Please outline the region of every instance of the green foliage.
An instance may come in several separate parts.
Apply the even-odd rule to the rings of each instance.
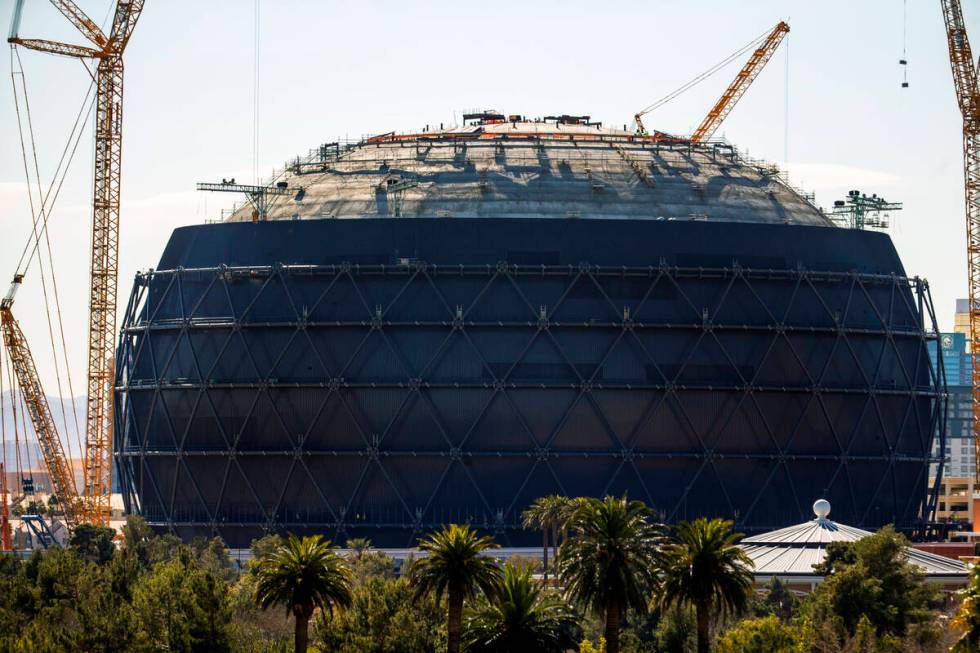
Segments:
[[[605,618],[605,639],[610,653],[618,653],[619,620],[629,608],[644,612],[648,601],[648,591],[654,585],[658,548],[662,538],[662,529],[652,522],[652,511],[642,502],[607,496],[604,500],[590,499],[580,501],[568,521],[571,536],[562,544],[558,564],[558,574],[567,596],[580,607]]]
[[[952,648],[951,653],[974,653],[980,650],[980,566],[976,566],[972,569],[969,585],[960,592],[961,604],[954,620],[954,627],[962,629],[963,633]]]
[[[230,635],[234,650],[238,653],[267,653],[277,647],[284,647],[283,650],[289,650],[293,648],[294,628],[288,615],[278,610],[263,610],[256,605],[255,598],[258,577],[254,570],[257,565],[253,565],[252,571],[241,575],[237,583],[231,586],[229,592],[229,605],[233,615],[233,621],[230,627]]]
[[[284,607],[287,613],[291,612],[295,620],[295,651],[302,653],[306,650],[308,634],[308,622],[316,607],[331,614],[335,608],[343,608],[350,604],[352,579],[350,570],[332,548],[330,542],[317,535],[300,538],[290,534],[287,540],[270,554],[260,559],[255,570],[258,580],[255,592],[256,603],[264,609],[277,605]]]
[[[606,653],[606,643],[604,637],[599,637],[598,644],[594,645],[591,641],[587,640],[582,641],[579,648],[579,653]]]
[[[571,647],[577,639],[576,616],[569,605],[555,592],[545,589],[533,580],[531,566],[517,565],[507,562],[499,587],[492,595],[484,597],[466,618],[464,626],[464,649],[469,653],[508,653],[516,651],[534,651],[540,653],[560,653]]]
[[[525,528],[541,530],[543,537],[542,542],[543,548],[542,552],[543,572],[546,579],[549,571],[548,560],[548,545],[550,533],[553,550],[557,549],[558,543],[559,531],[564,528],[574,509],[575,505],[574,500],[560,495],[551,495],[537,498],[522,514],[522,523]]]
[[[660,618],[653,636],[654,648],[658,653],[692,653],[696,646],[697,629],[693,612],[690,608],[675,607],[661,612]]]
[[[150,572],[141,578],[133,593],[133,606],[140,626],[137,641],[137,648],[144,651],[217,652],[232,650],[228,627],[232,618],[228,597],[228,586],[207,569],[202,569],[196,561],[176,559],[156,565]]]
[[[799,641],[797,630],[793,627],[785,624],[777,617],[772,615],[767,617],[743,620],[725,634],[717,641],[715,649],[716,653],[793,653],[797,650]]]
[[[48,511],[45,503],[39,500],[32,500],[26,504],[19,503],[14,505],[11,511],[12,516],[16,517],[20,517],[25,514],[35,514],[43,516],[47,514]]]
[[[358,559],[365,553],[371,550],[371,541],[366,538],[349,538],[344,546],[350,550],[354,558]]]
[[[313,640],[321,650],[337,653],[425,653],[446,650],[445,613],[431,595],[416,597],[407,579],[403,578],[394,579],[374,576],[355,586],[350,607],[332,615],[320,613],[314,620]]]
[[[420,542],[418,549],[427,556],[412,563],[409,574],[410,582],[417,598],[432,593],[438,603],[444,594],[448,594],[447,646],[449,653],[458,653],[460,644],[462,611],[464,601],[475,597],[478,590],[487,595],[493,594],[501,578],[501,570],[494,558],[483,555],[487,550],[498,547],[489,536],[480,536],[471,527],[451,524],[440,531],[431,534]]]
[[[774,615],[782,621],[787,623],[794,618],[799,608],[799,600],[781,579],[774,577],[764,587],[765,594],[759,602],[766,613]]]
[[[724,520],[699,518],[693,522],[683,522],[676,527],[674,540],[663,547],[659,563],[659,577],[655,600],[660,607],[692,606],[696,613],[698,638],[698,652],[708,651],[710,622],[717,614],[737,614],[746,608],[753,580],[751,559],[735,544],[740,535],[732,531],[732,522]]]
[[[83,523],[76,526],[73,531],[68,543],[69,548],[73,549],[81,556],[98,564],[105,564],[112,558],[115,548],[113,542],[114,530],[107,527]]]
[[[360,556],[352,558],[349,562],[353,575],[357,582],[362,583],[369,579],[374,577],[395,578],[395,561],[389,556],[379,551],[365,551]]]
[[[888,635],[902,637],[913,627],[927,626],[936,617],[931,608],[936,599],[936,590],[925,582],[921,573],[916,567],[907,563],[905,556],[906,538],[889,526],[854,543],[832,543],[828,548],[827,559],[817,572],[829,574],[812,594],[805,607],[806,614],[816,623],[832,623],[850,637],[855,636],[862,619],[866,619],[878,636]]]

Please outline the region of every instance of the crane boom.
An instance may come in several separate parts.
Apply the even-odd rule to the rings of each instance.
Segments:
[[[123,53],[143,9],[145,0],[117,0],[109,38],[70,0],[50,0],[98,49],[35,39],[20,39],[13,29],[9,42],[44,52],[97,60],[96,88],[95,151],[89,305],[86,437],[84,468],[84,521],[108,527],[110,508],[112,440],[113,360],[115,346],[118,244],[121,176],[123,83]],[[19,18],[19,4],[15,15]]]
[[[972,360],[972,410],[975,459],[980,464],[980,363],[980,284],[980,93],[977,82],[977,73],[967,34],[959,0],[941,0],[947,36],[950,62],[956,95],[963,121],[963,145],[965,205],[966,215],[969,313],[969,343]],[[977,480],[980,480],[980,466],[976,466]]]
[[[695,131],[691,138],[691,142],[700,143],[710,138],[729,114],[740,99],[768,62],[783,39],[790,29],[787,23],[781,21],[774,27],[760,47],[755,50],[749,59]]]
[[[38,441],[51,481],[53,490],[64,507],[66,523],[72,528],[79,521],[81,505],[73,474],[66,458],[58,432],[36,370],[35,364],[25,338],[11,310],[14,296],[23,278],[18,274],[7,294],[0,303],[0,327],[5,347]]]
[[[106,45],[106,38],[101,29],[71,0],[51,0],[52,4],[82,33],[94,44],[101,49]]]

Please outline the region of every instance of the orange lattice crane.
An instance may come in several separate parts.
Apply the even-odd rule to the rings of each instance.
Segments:
[[[108,526],[110,510],[112,438],[111,409],[114,376],[113,357],[115,347],[118,240],[121,175],[123,86],[123,54],[142,11],[145,0],[118,0],[108,36],[70,0],[51,0],[52,4],[87,38],[91,47],[37,39],[22,39],[17,35],[23,0],[18,0],[9,42],[39,51],[97,62],[93,215],[90,269],[86,433],[84,472],[84,521]]]
[[[0,302],[0,327],[4,345],[20,389],[22,397],[36,434],[41,452],[50,476],[53,491],[64,507],[66,524],[71,528],[82,518],[82,505],[69,462],[65,454],[45,395],[38,376],[33,358],[24,335],[12,313],[13,302],[24,275],[17,274],[7,293]]]
[[[757,44],[750,58],[699,126],[690,140],[695,143],[703,142],[711,137],[770,59],[790,28],[785,22],[780,22],[767,34],[762,35],[711,68],[661,99],[636,113],[634,117],[638,136],[647,136],[648,133],[643,122],[643,117],[707,78]]]
[[[961,6],[959,0],[940,0],[945,22],[950,60],[955,90],[963,122],[963,155],[964,159],[969,311],[970,323],[969,343],[972,360],[972,403],[973,429],[976,459],[980,463],[980,355],[980,259],[980,90],[978,86],[976,64],[973,58],[963,18]],[[980,467],[977,467],[977,479],[980,480]]]
[[[692,135],[691,142],[700,143],[710,138],[732,110],[737,103],[771,58],[781,42],[790,29],[787,23],[781,21],[777,24],[758,48],[754,50],[752,55]]]

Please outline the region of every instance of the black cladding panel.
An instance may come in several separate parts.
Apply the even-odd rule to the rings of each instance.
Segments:
[[[829,498],[839,521],[857,526],[912,525],[922,510],[941,385],[927,357],[928,301],[926,285],[907,278],[888,236],[844,229],[760,224],[569,219],[428,219],[420,218],[229,223],[176,229],[156,270],[138,277],[123,327],[118,368],[116,451],[126,500],[152,524],[187,536],[217,534],[239,548],[264,530],[326,533],[335,540],[364,535],[380,546],[411,546],[419,533],[447,522],[469,522],[513,545],[538,541],[520,528],[520,513],[543,494],[594,495],[627,493],[650,503],[670,522],[702,515],[734,518],[742,531],[761,531],[808,519],[815,498]]]

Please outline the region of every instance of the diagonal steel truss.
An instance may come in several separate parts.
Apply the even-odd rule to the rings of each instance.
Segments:
[[[906,529],[934,514],[937,486],[927,487],[933,437],[945,438],[945,377],[940,361],[929,361],[925,342],[937,336],[928,283],[894,275],[730,268],[628,267],[517,265],[435,266],[413,260],[398,266],[350,264],[166,270],[139,275],[128,303],[118,351],[116,452],[124,495],[152,524],[184,534],[221,534],[235,547],[266,531],[319,531],[339,539],[361,533],[392,545],[410,545],[419,533],[449,521],[467,521],[510,541],[521,541],[520,512],[536,497],[553,491],[572,495],[628,492],[654,505],[668,521],[710,513],[733,518],[744,531],[762,530],[806,519],[816,495],[832,498],[839,519],[861,527],[894,522]]]

